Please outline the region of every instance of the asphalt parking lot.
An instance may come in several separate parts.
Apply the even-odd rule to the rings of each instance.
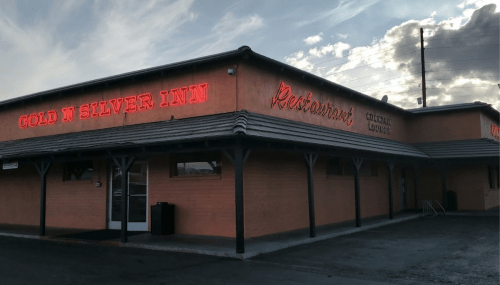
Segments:
[[[246,261],[190,254],[98,245],[64,243],[51,241],[6,237],[0,237],[0,284],[202,284],[385,284],[499,284],[499,218],[494,217],[445,216],[432,218],[423,218],[287,249],[259,256]]]

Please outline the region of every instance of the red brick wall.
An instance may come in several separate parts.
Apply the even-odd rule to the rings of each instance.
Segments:
[[[79,90],[71,94],[38,100],[0,110],[0,118],[2,135],[0,141],[5,141],[58,134],[75,132],[159,121],[170,120],[172,115],[176,119],[236,111],[235,87],[236,87],[235,77],[227,74],[227,69],[233,66],[233,62],[213,66],[196,71],[179,72],[159,78],[141,79],[137,78],[135,82],[123,83],[99,88]],[[155,107],[151,110],[128,113],[124,113],[125,103],[121,107],[119,115],[113,112],[110,116],[90,118],[81,121],[79,107],[84,104],[89,104],[93,102],[107,101],[111,99],[150,93]],[[162,100],[160,91],[165,90],[169,91],[175,88],[186,87],[208,82],[207,94],[208,98],[206,102],[193,104],[187,103],[182,106],[159,107]],[[56,110],[58,117],[56,124],[22,129],[18,126],[18,119],[23,115],[49,111]],[[71,106],[75,107],[75,116],[73,121],[62,123],[63,116],[62,109]],[[168,94],[169,102],[173,101],[173,95]],[[187,97],[188,102],[192,92],[188,90]],[[109,102],[106,108],[111,108]],[[99,106],[97,112],[101,111]]]
[[[309,226],[307,190],[307,175],[305,163],[300,154],[263,152],[253,151],[250,156],[245,166],[245,237],[252,237],[304,228]],[[326,158],[319,156],[314,168],[314,191],[316,226],[325,225],[355,219],[354,176],[326,176]],[[360,192],[361,218],[389,214],[389,198],[387,182],[387,171],[384,164],[377,163],[378,177],[360,177]],[[393,199],[395,213],[400,209],[399,190],[397,186],[397,170],[394,170]]]
[[[498,197],[497,190],[489,190],[487,167],[484,165],[472,165],[470,166],[460,166],[449,168],[446,174],[447,191],[451,191],[456,192],[457,198],[457,206],[458,210],[484,210],[498,204]],[[422,208],[422,200],[437,200],[443,205],[442,190],[442,180],[440,172],[437,168],[429,167],[419,168],[419,185],[418,194],[419,208]]]
[[[406,127],[408,130],[408,134],[407,143],[415,143],[428,142],[445,141],[458,140],[477,139],[481,139],[481,132],[480,111],[467,110],[458,112],[450,113],[431,114],[420,115],[408,121]]]
[[[149,162],[149,206],[154,205],[158,202],[168,202],[175,205],[175,232],[181,234],[204,235],[235,237],[235,209],[234,180],[234,169],[231,163],[222,154],[222,166],[221,175],[215,179],[210,179],[211,177],[206,177],[185,178],[179,177],[169,178],[169,157],[165,155],[151,158]],[[150,227],[150,216],[147,223]]]
[[[35,168],[29,165],[26,165],[14,170],[0,170],[0,223],[11,224],[34,225],[39,225],[40,218],[40,177]]]
[[[94,161],[93,179],[80,181],[63,181],[63,168],[61,164],[54,164],[51,168],[47,177],[46,216],[46,226],[51,227],[82,228],[85,229],[105,229],[107,222],[107,197],[108,193],[107,189],[108,181],[107,169],[104,161]],[[99,173],[100,177],[101,187],[94,187],[99,178]]]
[[[92,181],[63,181],[62,165],[54,164],[47,175],[46,210],[46,227],[82,228],[87,229],[102,229],[106,227],[107,191],[107,179],[105,163],[101,162],[100,174],[102,187],[93,186],[99,177],[97,161],[94,161],[94,176]],[[33,166],[27,165],[15,170],[0,171],[0,223],[30,225],[39,225],[40,217],[40,176]]]

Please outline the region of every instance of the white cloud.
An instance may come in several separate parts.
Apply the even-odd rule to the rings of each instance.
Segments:
[[[326,60],[316,64],[311,59],[324,57],[328,54],[334,54],[337,58],[343,53],[334,53],[334,44],[310,49],[307,57],[301,52],[301,58],[296,57],[288,62],[337,83],[380,99],[386,93],[389,97],[391,103],[404,108],[416,108],[416,98],[421,96],[420,28],[423,27],[426,47],[426,77],[428,100],[430,106],[436,105],[480,101],[492,104],[495,108],[500,109],[497,81],[499,77],[499,65],[489,60],[481,59],[499,55],[498,38],[488,34],[498,35],[500,15],[492,5],[469,11],[464,3],[463,15],[436,23],[432,17],[407,21],[388,30],[382,38],[374,40],[370,45],[351,48],[347,57],[340,61]],[[488,30],[478,30],[473,27],[491,26]],[[466,48],[470,45],[480,45],[477,47]]]
[[[2,48],[0,71],[2,78],[0,101],[35,92],[147,67],[156,59],[158,42],[167,41],[179,27],[196,18],[190,11],[193,0],[182,0],[174,2],[154,1],[145,3],[119,1],[94,3],[93,11],[98,22],[87,32],[78,36],[78,45],[69,48],[58,35],[57,29],[67,21],[63,14],[77,9],[81,5],[74,1],[65,3],[58,14],[53,6],[48,14],[55,16],[37,20],[33,25],[22,24],[12,19],[0,9],[0,44]],[[59,14],[59,18],[54,18]]]
[[[211,32],[211,33],[201,40],[206,44],[202,45],[200,49],[196,50],[193,54],[198,56],[216,53],[229,49],[234,49],[235,39],[255,37],[256,35],[250,33],[257,31],[265,26],[263,18],[258,15],[253,15],[241,17],[235,17],[232,12],[228,12],[216,23]]]
[[[317,34],[319,35],[310,36],[306,38],[303,40],[307,45],[311,45],[319,42],[323,39],[322,37],[322,33]]]
[[[337,36],[340,38],[345,39],[350,35],[348,34],[342,34],[338,33]]]
[[[330,44],[323,46],[318,49],[319,48],[314,48],[309,50],[309,54],[314,57],[319,58],[323,57],[328,54],[332,54],[336,57],[338,58],[342,57],[344,51],[350,48],[350,45],[346,43],[340,42],[338,42],[332,45]]]

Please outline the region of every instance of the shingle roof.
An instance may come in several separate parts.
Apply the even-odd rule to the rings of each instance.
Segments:
[[[500,157],[500,143],[489,139],[484,138],[482,139],[454,141],[434,142],[412,144],[418,149],[427,154],[432,158],[440,159],[461,158],[473,158]]]
[[[63,152],[71,152],[101,150],[131,146],[135,147],[147,145],[155,145],[186,141],[226,138],[238,135],[244,135],[255,138],[277,140],[326,147],[331,147],[399,156],[426,158],[430,157],[412,145],[390,140],[303,123],[280,118],[252,113],[245,111],[237,112],[150,123],[64,134],[32,138],[6,142],[0,142],[0,159],[52,154]]]
[[[405,111],[415,114],[438,112],[451,111],[468,109],[485,108],[491,107],[491,105],[486,103],[477,101],[478,102],[470,103],[455,104],[439,106],[434,106],[422,108],[408,109]]]
[[[246,128],[246,134],[250,136],[271,139],[275,139],[299,143],[313,144],[318,145],[352,150],[372,152],[384,154],[413,157],[428,158],[428,156],[423,153],[412,145],[396,141],[350,132],[293,121],[254,113],[248,113],[248,122]]]

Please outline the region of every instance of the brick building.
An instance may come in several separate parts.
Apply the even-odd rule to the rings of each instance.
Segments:
[[[253,52],[249,47],[243,46],[237,50],[78,84],[0,102],[0,159],[4,168],[0,172],[0,224],[40,225],[40,234],[44,236],[45,226],[92,229],[122,229],[122,242],[127,240],[126,231],[150,231],[150,206],[160,202],[175,204],[175,233],[235,237],[237,253],[245,252],[243,239],[305,228],[315,237],[315,227],[351,220],[359,227],[363,218],[384,215],[392,217],[394,212],[421,209],[424,200],[437,200],[449,210],[485,210],[499,205],[499,112],[488,104],[479,102],[405,110]]]

